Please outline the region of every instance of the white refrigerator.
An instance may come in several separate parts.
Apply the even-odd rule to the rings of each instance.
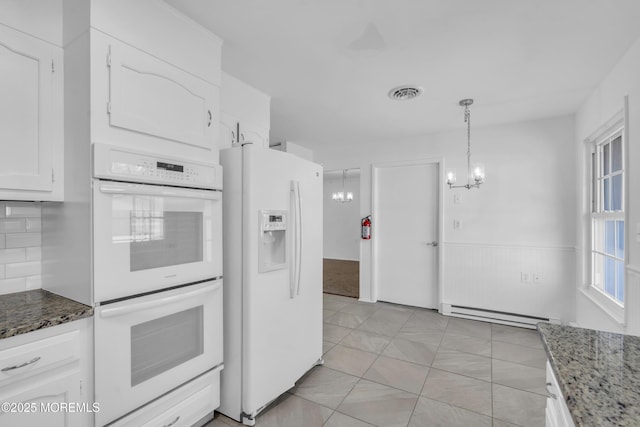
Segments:
[[[218,411],[237,421],[253,426],[257,414],[268,404],[293,386],[297,380],[315,365],[322,362],[322,211],[323,175],[321,166],[288,153],[249,144],[221,150],[225,189],[223,201],[224,255],[224,369],[221,375],[221,404]]]

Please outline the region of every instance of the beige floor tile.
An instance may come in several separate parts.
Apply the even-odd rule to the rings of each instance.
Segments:
[[[460,318],[450,318],[446,330],[447,333],[462,335],[473,337],[491,339],[491,324],[487,322],[476,321]]]
[[[447,350],[442,348],[438,350],[431,367],[438,369],[463,375],[486,381],[491,381],[491,358],[460,352],[453,350]]]
[[[323,341],[323,355],[332,348],[337,344],[327,341]]]
[[[442,331],[433,329],[428,329],[421,325],[417,325],[409,320],[396,335],[396,337],[418,342],[434,346],[440,345],[444,334]]]
[[[433,360],[437,350],[437,346],[434,346],[400,338],[394,338],[389,344],[381,355],[419,364],[430,366]]]
[[[343,308],[344,308],[352,302],[338,299],[329,298],[326,298],[323,302],[323,309],[327,310],[338,311]]]
[[[421,394],[431,399],[446,403],[488,416],[492,416],[491,394],[492,396],[491,383],[473,378],[439,370],[432,368],[428,375]]]
[[[427,426],[432,427],[491,427],[492,423],[491,417],[483,415],[444,403],[423,397],[421,397],[418,401],[408,427],[423,427]]]
[[[324,321],[327,323],[336,325],[353,329],[359,326],[368,316],[364,315],[360,315],[342,312],[333,313],[335,314]]]
[[[495,359],[492,359],[492,379],[493,383],[499,384],[523,390],[546,395],[546,370],[513,363]]]
[[[335,325],[324,323],[323,326],[323,340],[331,342],[336,343],[340,342],[343,338],[351,332],[351,329]]]
[[[343,414],[339,412],[334,412],[324,425],[324,427],[370,427],[373,425],[354,418]]]
[[[388,357],[380,356],[366,372],[363,378],[409,392],[419,394],[429,371],[428,367]]]
[[[325,321],[336,313],[337,313],[337,311],[331,310],[323,309],[323,321]]]
[[[337,344],[324,355],[325,367],[337,370],[352,375],[360,377],[362,376],[377,358],[376,354],[367,352],[349,347],[344,346]]]
[[[443,348],[449,349],[487,357],[492,357],[492,347],[490,338],[467,336],[454,334],[447,332],[444,335],[440,345]]]
[[[281,397],[280,401],[275,403],[257,416],[256,421],[256,427],[294,427],[307,426],[311,427],[316,426],[320,427],[332,414],[333,410],[296,396],[287,393]]]
[[[523,426],[542,427],[545,425],[545,416],[546,398],[541,395],[511,388],[497,384],[492,385],[493,416],[498,419]]]
[[[380,354],[386,347],[392,338],[389,337],[358,330],[353,330],[339,342],[340,344],[365,351]]]
[[[360,302],[356,302],[346,306],[341,309],[342,312],[364,316],[369,316],[373,314],[381,308],[378,304],[372,303]]]
[[[449,321],[449,317],[444,316],[432,310],[420,310],[414,312],[405,325],[407,327],[416,327],[420,329],[436,330],[443,331],[446,329]]]
[[[352,389],[358,381],[358,378],[323,366],[318,366],[302,378],[290,392],[295,395],[327,407],[335,409]]]
[[[545,369],[547,358],[546,352],[542,349],[533,348],[494,340],[492,343],[492,356],[493,358],[536,368]]]
[[[515,327],[497,324],[492,324],[492,340],[510,343],[534,348],[543,349],[542,342],[538,333],[536,330]]]
[[[417,396],[397,389],[373,382],[365,380],[360,380],[354,388],[339,406],[338,411],[361,420],[371,423],[378,426],[393,427],[405,427],[411,416],[417,400]]]

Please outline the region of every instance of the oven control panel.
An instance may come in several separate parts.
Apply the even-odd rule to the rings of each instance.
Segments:
[[[93,150],[94,170],[94,177],[98,178],[178,186],[213,189],[222,189],[222,169],[220,165],[199,163],[164,157],[151,154],[131,151],[123,148],[96,143]]]

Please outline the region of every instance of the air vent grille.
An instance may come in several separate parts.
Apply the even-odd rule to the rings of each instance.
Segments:
[[[423,90],[419,87],[413,86],[400,86],[390,90],[388,94],[389,97],[394,100],[409,100],[415,98],[421,94]]]

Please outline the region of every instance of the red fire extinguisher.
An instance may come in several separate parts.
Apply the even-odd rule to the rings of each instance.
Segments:
[[[371,216],[369,215],[361,220],[361,238],[365,240],[370,240],[371,238]]]

